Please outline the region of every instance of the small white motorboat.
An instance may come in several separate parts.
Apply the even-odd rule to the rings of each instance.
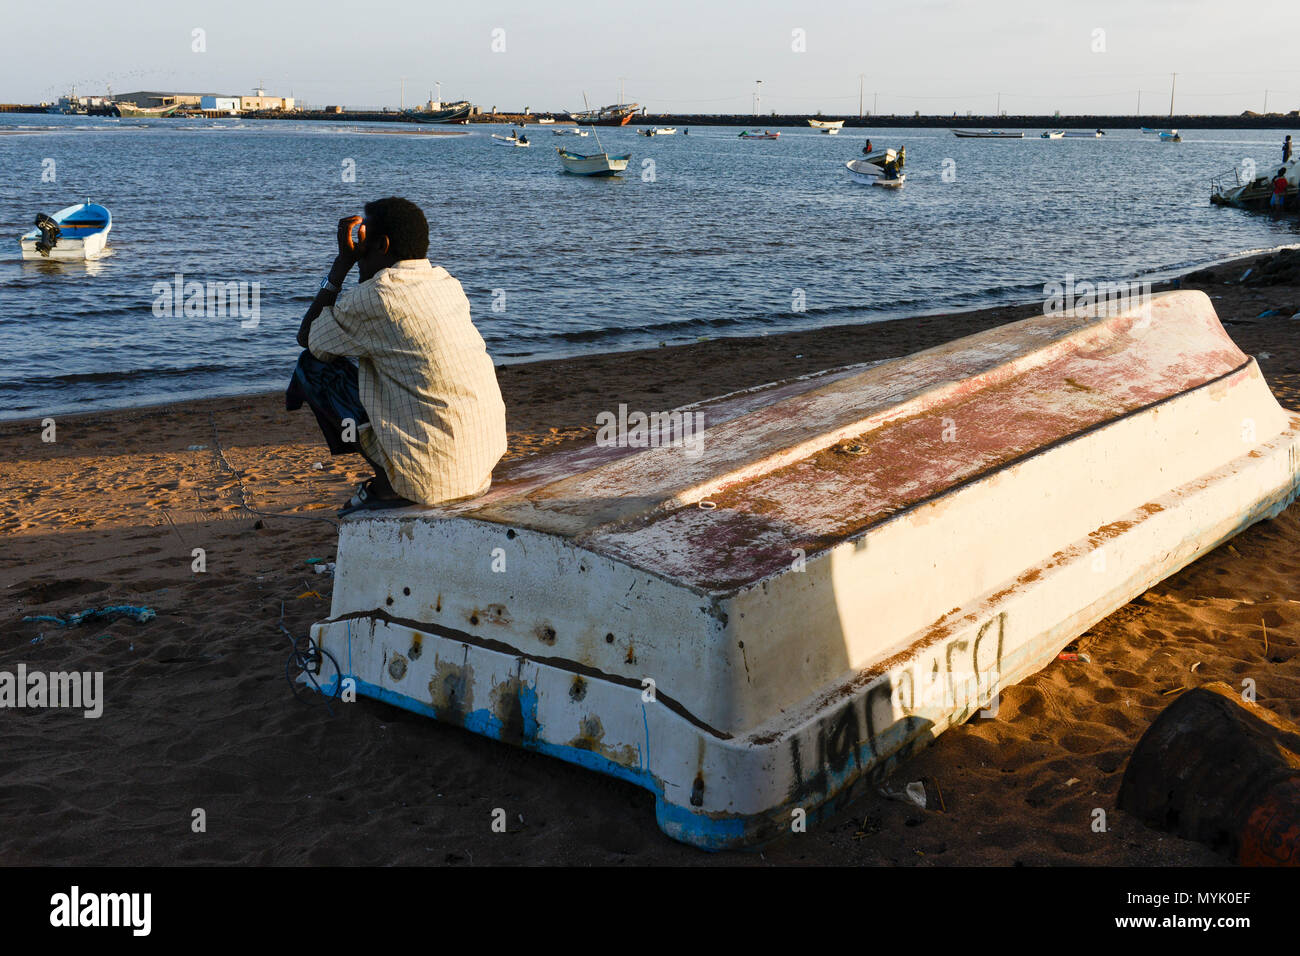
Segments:
[[[882,165],[878,165],[865,159],[860,160],[852,160],[845,163],[846,168],[854,181],[871,185],[878,184],[878,181],[886,177],[886,172]]]
[[[590,176],[611,176],[625,171],[630,160],[630,155],[612,156],[605,152],[589,155],[584,155],[573,153],[561,147],[557,147],[556,151],[565,172],[577,175]]]
[[[1066,134],[1064,130],[1055,130],[1051,131],[1044,131],[1039,138],[1055,140],[1064,138]]]
[[[564,127],[553,130],[553,136],[567,136],[586,137],[590,134],[586,131],[573,127]]]
[[[555,119],[543,117],[544,118],[538,118],[537,122],[541,125],[551,125],[555,123]]]
[[[886,164],[897,160],[897,150],[890,148],[874,150],[865,156],[866,162],[883,168]]]
[[[520,136],[513,134],[509,137],[493,133],[492,137],[496,145],[510,147],[519,147],[526,148],[532,145],[525,136]]]
[[[741,132],[738,137],[743,139],[766,140],[777,140],[780,136],[780,132],[766,131],[751,131],[747,130]]]
[[[23,260],[42,259],[68,261],[97,259],[103,254],[113,219],[108,209],[87,199],[85,203],[69,206],[49,216],[41,214],[36,217],[35,228],[19,238]]]
[[[1102,130],[1098,129],[1090,132],[1086,131],[1068,131],[1064,132],[1064,138],[1099,138],[1105,135]]]
[[[652,127],[647,129],[637,130],[639,134],[647,137],[651,137],[661,135],[673,135],[677,133],[677,129],[673,127]]]

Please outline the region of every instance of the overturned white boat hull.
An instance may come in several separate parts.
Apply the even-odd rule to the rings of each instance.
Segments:
[[[341,527],[331,617],[311,632],[362,694],[638,784],[655,793],[659,826],[677,840],[712,849],[764,842],[839,809],[868,781],[954,723],[996,711],[997,691],[1048,664],[1064,645],[1121,605],[1254,522],[1278,513],[1296,496],[1300,418],[1279,407],[1253,361],[1230,341],[1202,293],[1176,292],[1105,318],[1064,315],[1031,318],[871,368],[853,367],[746,391],[678,411],[704,417],[701,440],[641,448],[596,445],[523,460],[505,472],[486,496],[456,505],[349,519]]]

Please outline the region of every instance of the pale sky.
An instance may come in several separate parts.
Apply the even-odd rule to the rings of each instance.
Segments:
[[[406,106],[422,102],[440,80],[444,100],[467,99],[480,106],[541,111],[581,108],[584,91],[593,105],[616,102],[622,76],[626,98],[657,112],[752,112],[756,80],[761,80],[761,111],[857,114],[861,81],[867,112],[877,95],[880,113],[992,113],[999,104],[1010,113],[1133,113],[1140,98],[1144,114],[1169,111],[1170,72],[1178,72],[1176,111],[1233,115],[1247,109],[1272,111],[1300,108],[1300,69],[1290,52],[1300,41],[1300,5],[1274,1],[1234,6],[1208,0],[898,0],[888,3],[835,0],[716,2],[709,0],[521,0],[445,2],[262,0],[25,3],[9,0],[3,14],[0,102],[52,101],[75,84],[81,94],[144,89],[249,94],[261,79],[270,94],[295,96],[300,103],[368,108],[400,106],[404,76]],[[204,51],[195,52],[194,30],[203,30]]]

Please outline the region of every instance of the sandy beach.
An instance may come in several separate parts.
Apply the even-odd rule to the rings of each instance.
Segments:
[[[1205,847],[1147,829],[1113,807],[1127,757],[1149,723],[1179,690],[1214,681],[1256,680],[1260,704],[1293,721],[1300,720],[1300,511],[1256,526],[1111,615],[1076,643],[1091,661],[1059,661],[1003,694],[999,716],[954,728],[901,768],[890,784],[923,779],[937,809],[924,809],[872,792],[830,822],[758,852],[705,855],[659,833],[648,792],[368,700],[334,708],[299,702],[283,677],[289,645],[277,622],[299,636],[328,613],[331,581],[305,562],[334,556],[334,511],[368,471],[358,457],[330,458],[308,412],[286,413],[279,393],[56,418],[56,442],[43,442],[40,421],[0,423],[2,669],[104,671],[106,702],[100,720],[71,711],[7,710],[1,799],[0,860],[7,864],[584,864],[1225,865]],[[511,444],[498,476],[525,456],[594,437],[596,412],[618,405],[664,408],[829,367],[896,357],[1040,311],[1033,305],[500,367]],[[1261,284],[1235,283],[1249,263],[1237,262],[1182,280],[1209,293],[1230,335],[1259,362],[1281,404],[1300,411],[1299,276],[1287,257]],[[151,607],[156,618],[63,628],[22,619],[117,604]],[[493,833],[491,814],[505,808],[510,832]],[[1108,811],[1107,833],[1090,829],[1096,807]],[[194,548],[206,551],[206,572],[191,570]],[[206,832],[192,832],[192,813],[206,813]],[[285,342],[286,376],[297,349]]]

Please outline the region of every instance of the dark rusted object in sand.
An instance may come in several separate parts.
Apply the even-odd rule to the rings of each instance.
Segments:
[[[1258,705],[1243,701],[1239,693],[1225,683],[1213,683],[1184,693],[1158,717],[1139,742],[1129,762],[1119,793],[1118,806],[1149,825],[1205,844],[1243,865],[1300,866],[1300,728]]]

